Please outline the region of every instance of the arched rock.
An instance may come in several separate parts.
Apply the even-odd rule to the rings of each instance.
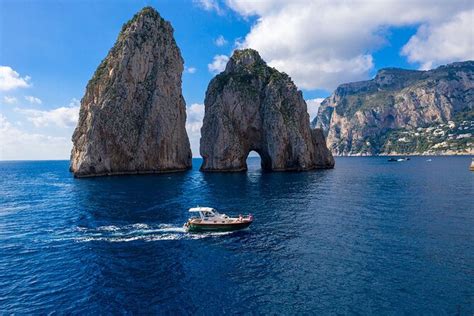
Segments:
[[[295,170],[308,170],[318,168],[333,168],[334,159],[328,150],[321,130],[311,130],[305,100],[288,75],[266,65],[257,52],[251,49],[244,50],[236,50],[226,66],[225,71],[215,77],[210,83],[206,93],[205,104],[205,113],[200,144],[200,150],[203,160],[202,171],[241,171],[247,169],[246,159],[250,151],[256,151],[261,157],[263,169],[278,171]]]

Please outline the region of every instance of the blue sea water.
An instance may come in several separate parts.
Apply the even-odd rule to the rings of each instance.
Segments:
[[[451,314],[472,315],[474,310],[474,172],[468,172],[470,157],[433,157],[430,163],[426,157],[414,157],[410,161],[395,163],[378,158],[336,158],[336,169],[310,172],[270,173],[260,171],[258,159],[249,159],[250,171],[236,174],[202,173],[198,171],[200,160],[195,160],[193,171],[171,174],[74,179],[68,171],[68,161],[20,162],[0,162],[0,314],[44,314],[52,312],[83,314],[198,314],[219,315],[225,313],[264,314],[365,314],[380,315],[419,314],[438,315]],[[249,229],[232,233],[188,234],[181,227],[189,216],[187,209],[197,205],[212,206],[228,214],[253,213],[256,221]]]

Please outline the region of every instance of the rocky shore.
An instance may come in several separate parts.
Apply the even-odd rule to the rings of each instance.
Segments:
[[[465,61],[451,64],[427,71],[408,70],[393,68],[381,69],[373,80],[343,84],[339,86],[332,95],[323,101],[313,125],[323,129],[327,138],[328,146],[334,155],[342,156],[363,155],[427,155],[472,154],[474,150],[474,61]]]

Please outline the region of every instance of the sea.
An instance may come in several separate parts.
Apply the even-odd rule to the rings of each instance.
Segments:
[[[199,171],[200,159],[194,159],[192,171],[179,173],[75,179],[68,171],[68,161],[0,161],[0,314],[95,314],[214,315],[231,314],[278,315],[474,315],[474,172],[469,171],[470,157],[413,157],[408,161],[390,163],[386,157],[337,157],[335,169],[304,172],[266,172],[261,170],[259,158],[248,158],[249,171],[237,173],[203,173]],[[252,214],[256,220],[248,229],[229,233],[188,234],[182,226],[190,216],[188,208],[198,206],[209,206],[229,215]]]

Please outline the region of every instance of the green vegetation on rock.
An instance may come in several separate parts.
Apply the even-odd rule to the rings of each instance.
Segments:
[[[322,128],[328,138],[328,145],[336,155],[394,154],[396,153],[411,154],[440,153],[474,153],[474,138],[471,124],[474,120],[472,114],[474,107],[474,61],[466,61],[443,66],[427,71],[407,70],[391,68],[380,70],[374,79],[340,85],[331,96],[322,103],[317,117],[313,122],[313,126]]]

